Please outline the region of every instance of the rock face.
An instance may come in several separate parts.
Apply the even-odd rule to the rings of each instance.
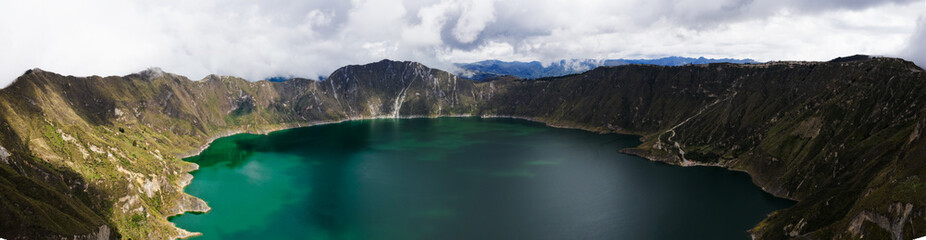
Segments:
[[[197,152],[214,137],[243,132],[257,133],[324,122],[366,118],[457,116],[505,116],[527,118],[557,126],[642,135],[643,145],[623,151],[670,164],[719,166],[749,172],[756,184],[778,196],[799,200],[794,207],[776,212],[750,231],[755,238],[774,239],[797,237],[815,239],[879,236],[907,239],[926,234],[926,143],[922,139],[926,116],[926,77],[921,69],[907,61],[888,58],[854,57],[832,62],[781,62],[749,65],[717,64],[670,67],[635,65],[598,68],[582,74],[526,81],[510,78],[478,83],[412,62],[384,61],[340,68],[326,80],[293,79],[282,82],[249,82],[239,78],[212,75],[198,82],[155,69],[122,77],[71,77],[32,69],[0,93],[0,141],[9,155],[0,166],[0,219],[16,221],[0,221],[0,238],[23,238],[98,235],[103,224],[111,238],[161,238],[191,235],[167,222],[165,217],[188,211],[209,211],[205,202],[182,192],[195,168],[173,157]],[[34,212],[44,212],[53,219],[35,217]]]
[[[2,146],[0,146],[0,161],[1,161],[5,164],[9,164],[8,160],[7,159],[11,156],[11,152],[10,154],[7,149]]]

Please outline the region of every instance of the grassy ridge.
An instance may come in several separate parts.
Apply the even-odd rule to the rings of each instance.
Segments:
[[[886,236],[909,238],[926,234],[926,192],[924,162],[926,147],[921,139],[926,125],[926,78],[917,66],[899,59],[881,58],[842,62],[793,62],[750,65],[718,64],[671,67],[635,65],[599,68],[582,74],[526,81],[508,78],[478,84],[417,63],[388,61],[343,67],[324,82],[298,78],[283,82],[249,82],[239,78],[210,76],[198,82],[154,69],[122,77],[71,77],[38,70],[29,71],[0,93],[0,145],[13,154],[0,165],[0,217],[17,221],[0,221],[0,238],[41,238],[79,235],[147,239],[188,235],[165,220],[179,211],[201,209],[195,199],[181,192],[190,166],[176,157],[195,152],[213,137],[240,132],[255,133],[322,122],[375,117],[461,115],[525,117],[555,125],[604,132],[634,133],[643,136],[644,145],[624,151],[672,164],[720,166],[749,172],[757,184],[775,195],[801,200],[796,206],[775,213],[751,231],[756,237],[771,239],[794,237],[819,238],[855,238],[863,236]]]

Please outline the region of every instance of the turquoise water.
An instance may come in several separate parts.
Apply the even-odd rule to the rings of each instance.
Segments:
[[[186,214],[171,219],[178,227],[205,234],[194,239],[681,239],[747,239],[747,231],[772,211],[790,206],[793,202],[772,197],[753,185],[746,174],[708,167],[685,168],[666,165],[619,153],[619,149],[638,145],[638,137],[545,127],[541,124],[511,119],[439,118],[435,119],[389,119],[354,121],[280,131],[265,135],[244,134],[218,139],[200,155],[186,159],[201,165],[186,192],[208,201],[213,210],[204,214]]]

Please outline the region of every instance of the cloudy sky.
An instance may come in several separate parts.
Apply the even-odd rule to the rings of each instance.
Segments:
[[[547,61],[572,58],[654,58],[667,56],[752,58],[758,60],[825,60],[858,53],[904,57],[926,66],[926,0],[569,0],[349,0],[284,1],[280,0],[245,1],[191,0],[55,1],[0,1],[0,87],[7,85],[26,70],[36,67],[68,75],[125,75],[154,66],[198,80],[211,73],[239,76],[253,80],[276,76],[315,77],[328,74],[340,66],[389,59],[418,61],[434,67],[450,69],[453,62],[468,62],[489,59],[531,61]]]

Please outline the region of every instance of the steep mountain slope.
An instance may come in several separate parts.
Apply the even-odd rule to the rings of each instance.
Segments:
[[[517,116],[530,116],[550,124],[588,128],[593,130],[644,134],[644,145],[626,152],[673,164],[721,166],[749,172],[759,186],[779,196],[800,200],[794,207],[779,212],[752,230],[758,238],[784,237],[833,238],[881,235],[902,238],[926,235],[924,223],[926,184],[922,177],[926,172],[926,156],[921,153],[926,83],[922,70],[911,63],[896,59],[876,59],[867,61],[821,63],[773,63],[757,65],[716,64],[685,67],[632,66],[597,69],[587,73],[563,78],[508,82],[503,88],[520,90],[494,99],[484,108]]]
[[[537,61],[529,62],[508,62],[496,60],[489,60],[471,63],[460,63],[454,64],[462,70],[458,74],[477,81],[486,81],[497,77],[506,76],[512,76],[525,79],[533,79],[545,77],[555,77],[581,73],[602,66],[617,66],[633,64],[655,65],[666,66],[680,66],[688,64],[733,63],[759,63],[750,59],[717,59],[709,58],[665,57],[657,59],[608,59],[604,60],[594,59],[573,59],[556,61],[546,64]]]
[[[195,153],[212,138],[242,132],[261,132],[322,122],[361,118],[464,113],[474,108],[474,82],[460,80],[445,72],[427,68],[417,63],[384,61],[370,65],[344,67],[325,82],[303,79],[295,79],[279,83],[246,81],[241,78],[210,76],[198,82],[154,69],[123,77],[80,77],[64,76],[36,69],[29,71],[0,93],[0,127],[0,146],[4,147],[2,180],[3,192],[0,213],[0,236],[8,239],[65,236],[85,234],[104,234],[140,239],[186,236],[190,234],[172,227],[165,217],[187,211],[207,211],[208,207],[200,200],[182,193],[181,187],[189,183],[191,176],[185,172],[195,169],[195,165],[182,162],[176,157]]]
[[[751,231],[755,237],[767,239],[798,237],[815,239],[872,237],[903,238],[926,235],[926,144],[922,139],[926,116],[926,75],[912,63],[890,58],[865,58],[834,62],[785,62],[749,65],[718,64],[672,67],[636,65],[598,68],[582,74],[526,81],[508,78],[478,83],[412,62],[385,61],[341,68],[324,81],[294,79],[282,82],[249,82],[239,78],[211,76],[197,82],[155,69],[123,77],[72,77],[31,69],[8,88],[0,90],[0,191],[0,237],[11,239],[62,236],[152,238],[190,235],[167,222],[165,217],[185,211],[208,211],[204,202],[181,192],[192,176],[186,173],[196,167],[176,158],[197,153],[210,139],[240,132],[260,133],[277,129],[358,118],[461,115],[518,117],[595,131],[629,133],[643,136],[644,144],[626,152],[673,164],[720,166],[748,172],[759,186],[776,195],[799,200],[796,206],[775,213]]]

